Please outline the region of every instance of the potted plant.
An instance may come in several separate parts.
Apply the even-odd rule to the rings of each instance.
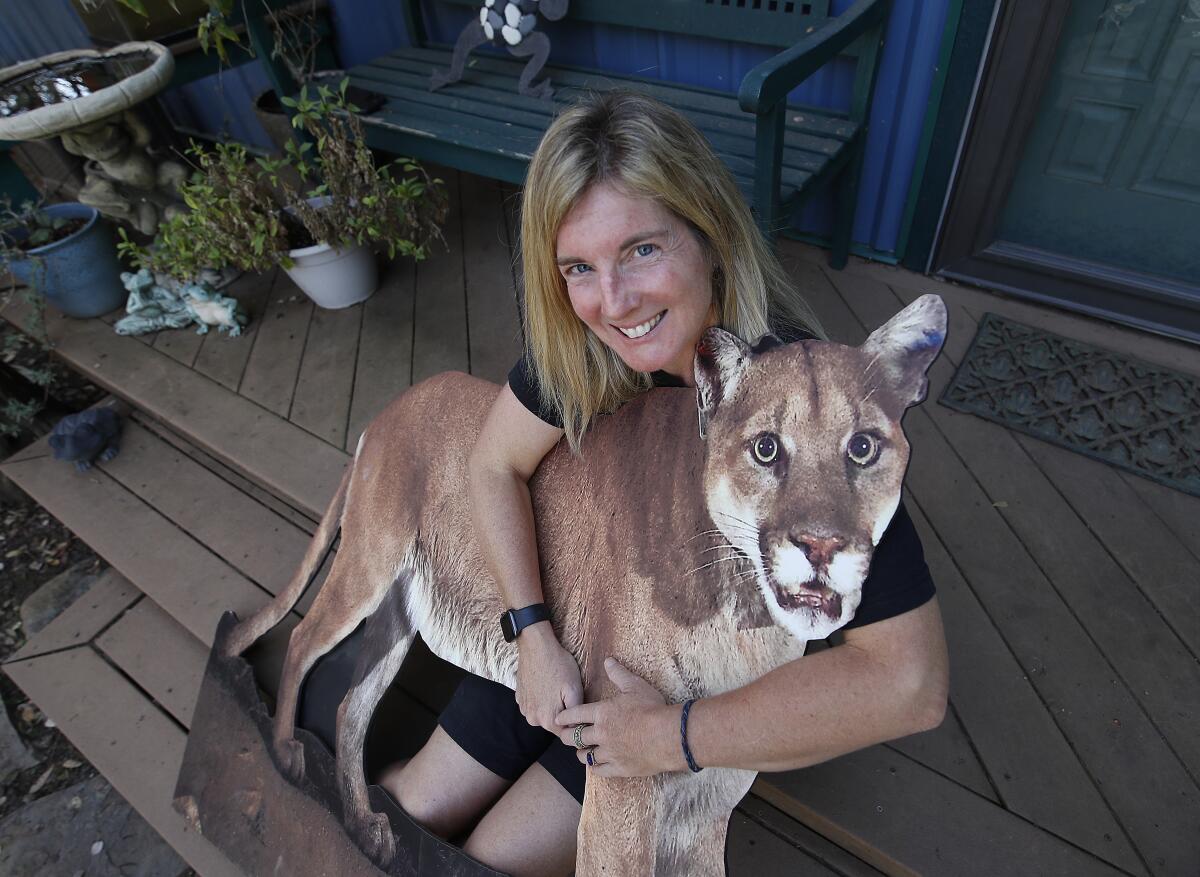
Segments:
[[[342,308],[364,300],[375,290],[378,278],[373,249],[423,260],[431,243],[440,236],[439,224],[445,216],[446,200],[440,180],[431,179],[419,165],[402,158],[378,167],[364,138],[356,107],[344,99],[349,81],[344,79],[338,91],[322,85],[311,99],[305,87],[297,99],[286,99],[295,112],[293,123],[307,135],[304,143],[290,142],[281,158],[253,157],[241,144],[219,144],[209,152],[193,144],[190,154],[196,157],[197,173],[179,190],[191,211],[174,216],[161,225],[152,250],[143,253],[127,241],[121,246],[136,254],[141,265],[186,281],[204,267],[230,266],[259,272],[281,264],[300,288],[321,307]]]
[[[125,291],[120,281],[120,267],[110,227],[95,208],[77,203],[66,203],[44,206],[28,200],[15,209],[7,198],[0,201],[0,264],[5,264],[13,276],[30,290],[37,306],[43,298],[68,316],[82,318],[97,317],[120,307],[125,299]]]

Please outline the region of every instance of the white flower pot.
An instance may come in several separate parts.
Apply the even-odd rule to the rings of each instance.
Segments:
[[[329,309],[340,309],[356,304],[370,297],[378,286],[378,274],[375,256],[368,248],[361,246],[337,250],[324,242],[313,246],[288,251],[294,263],[292,267],[285,269],[291,278],[318,306]]]

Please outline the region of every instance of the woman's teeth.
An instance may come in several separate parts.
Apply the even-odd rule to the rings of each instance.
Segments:
[[[660,313],[648,321],[632,328],[626,328],[616,327],[622,334],[631,339],[636,339],[645,335],[658,325],[665,314],[665,311]]]

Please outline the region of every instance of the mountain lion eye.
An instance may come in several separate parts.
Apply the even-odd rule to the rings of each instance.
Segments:
[[[873,436],[867,433],[857,433],[850,438],[847,447],[847,453],[851,461],[857,465],[865,467],[873,463],[878,457],[880,448],[878,440]]]
[[[771,435],[767,434],[758,437],[754,442],[752,446],[753,454],[757,462],[763,465],[769,465],[775,461],[778,455],[779,447],[777,439]]]

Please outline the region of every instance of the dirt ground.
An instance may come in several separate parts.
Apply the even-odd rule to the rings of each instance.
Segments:
[[[20,604],[46,582],[78,563],[89,561],[88,571],[100,571],[102,560],[41,507],[11,487],[0,494],[0,661],[19,649],[27,639],[20,620]],[[0,783],[0,819],[29,802],[96,775],[94,769],[66,739],[5,675],[0,673],[0,694],[11,722],[39,764],[19,771]],[[28,391],[45,399],[46,413],[21,435],[8,439],[8,451],[15,451],[47,433],[51,417],[82,410],[105,396],[102,390],[60,364],[47,361],[39,347],[0,320],[0,367],[6,368],[10,380],[18,380],[30,372],[48,368],[52,379],[45,389],[29,384]]]

